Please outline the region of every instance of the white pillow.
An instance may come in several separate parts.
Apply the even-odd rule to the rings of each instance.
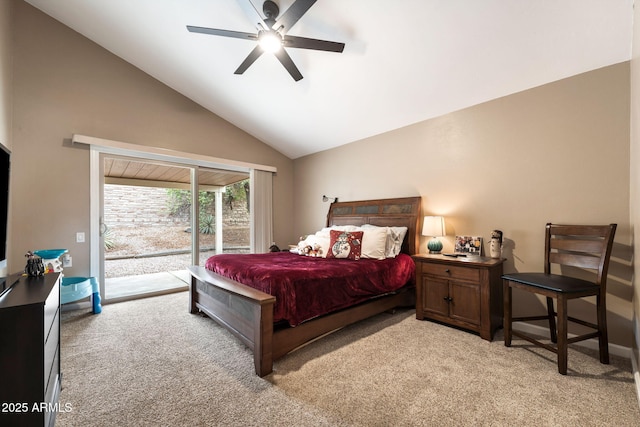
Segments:
[[[330,230],[349,231],[361,231],[360,227],[352,225],[345,225],[341,226],[335,225],[334,226],[326,227],[315,233],[317,234],[315,235],[330,236]]]
[[[362,258],[380,259],[386,259],[387,229],[380,227],[376,227],[374,228],[362,228],[363,234],[362,240],[361,255]]]
[[[384,229],[386,233],[385,257],[389,258],[393,258],[397,256],[401,251],[403,241],[408,229],[405,227],[381,227],[369,224],[366,224],[361,227],[363,230],[380,229]]]

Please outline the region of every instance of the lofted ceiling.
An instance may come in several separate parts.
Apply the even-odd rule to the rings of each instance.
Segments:
[[[287,34],[346,43],[343,54],[299,49],[287,49],[304,78],[296,83],[276,59],[265,53],[242,75],[233,74],[255,45],[252,41],[187,32],[187,25],[251,32],[255,30],[238,1],[249,1],[262,12],[261,0],[25,0],[31,4],[204,107],[293,159],[379,134],[523,90],[630,59],[633,0],[318,0]],[[276,0],[283,14],[294,0]]]

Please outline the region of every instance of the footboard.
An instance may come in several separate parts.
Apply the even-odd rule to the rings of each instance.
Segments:
[[[189,311],[196,314],[200,310],[219,323],[235,335],[253,351],[255,369],[258,376],[264,376],[272,372],[273,362],[273,312],[275,301],[275,297],[224,277],[198,266],[190,266],[189,270],[191,274]]]

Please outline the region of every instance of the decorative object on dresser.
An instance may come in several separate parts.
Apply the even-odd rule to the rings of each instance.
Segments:
[[[498,230],[493,230],[491,234],[490,249],[490,256],[493,258],[500,258],[502,250],[502,241],[503,235],[502,231]]]
[[[545,228],[545,251],[544,272],[506,274],[502,276],[504,289],[504,346],[511,346],[512,334],[537,346],[547,349],[557,355],[558,372],[563,375],[567,374],[568,344],[598,337],[599,343],[599,351],[600,363],[609,364],[606,299],[606,285],[608,268],[617,224],[601,225],[561,225],[548,223]],[[547,307],[547,315],[512,317],[512,288],[514,288],[546,297]],[[568,316],[568,300],[590,296],[596,296],[596,323]],[[512,321],[547,320],[549,325],[551,345],[523,333],[512,329]],[[568,321],[591,329],[592,332],[568,338]],[[593,280],[584,280],[585,272],[592,274]],[[553,299],[558,302],[555,309]]]
[[[60,273],[55,272],[36,277],[23,276],[0,301],[0,365],[4,367],[0,384],[0,403],[9,405],[0,412],[0,425],[54,426],[61,384],[60,361]]]
[[[432,237],[432,239],[428,242],[427,246],[429,253],[434,254],[440,253],[442,251],[443,245],[441,241],[437,239],[440,237],[445,236],[445,229],[444,218],[441,216],[425,216],[423,222],[422,235]]]
[[[420,254],[412,257],[416,263],[416,318],[420,320],[430,319],[479,333],[482,338],[491,341],[494,333],[502,324],[502,289],[501,278],[503,271],[503,260],[483,257],[453,257],[429,254]]]
[[[482,237],[478,236],[456,236],[455,245],[455,253],[459,253],[466,254],[482,256]]]
[[[41,257],[29,251],[25,255],[27,262],[24,271],[24,273],[31,277],[35,277],[39,276],[44,275],[45,270],[43,261]]]

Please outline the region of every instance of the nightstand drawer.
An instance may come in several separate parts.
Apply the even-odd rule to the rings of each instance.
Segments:
[[[422,267],[423,274],[428,274],[450,279],[459,279],[473,281],[480,281],[480,270],[475,268],[470,268],[458,266],[447,265],[432,263],[425,263]]]

